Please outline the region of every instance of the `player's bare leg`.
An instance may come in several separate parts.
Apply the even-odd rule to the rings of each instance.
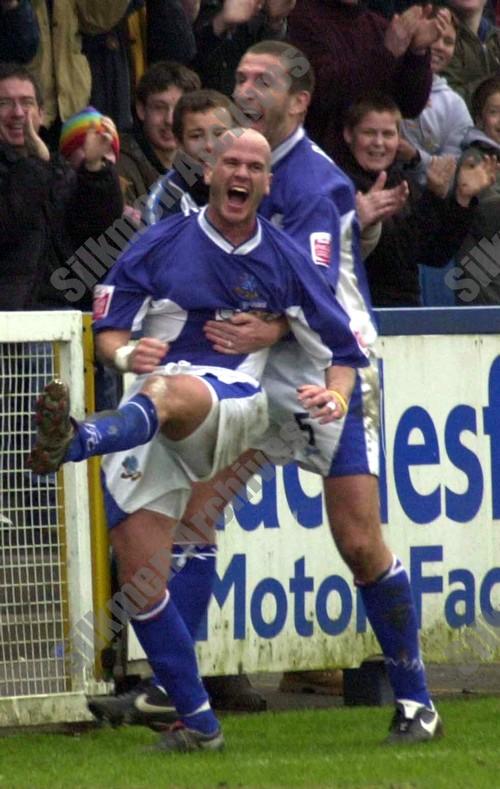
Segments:
[[[212,397],[208,388],[198,377],[187,375],[152,375],[146,379],[140,391],[117,409],[96,414],[81,422],[71,419],[69,389],[62,381],[53,381],[45,387],[36,404],[35,418],[38,427],[36,443],[28,459],[28,464],[34,473],[45,474],[56,471],[63,462],[80,461],[92,456],[113,453],[147,443],[160,428],[167,437],[173,440],[183,439],[195,431],[203,422],[212,408]]]
[[[384,542],[380,521],[379,508],[378,479],[370,475],[353,475],[324,479],[325,505],[332,535],[340,554],[352,572],[357,582],[369,583],[374,581],[387,570],[392,561],[393,556]]]
[[[340,553],[353,573],[355,581],[359,587],[368,619],[382,648],[389,677],[396,698],[396,710],[386,742],[390,744],[423,742],[442,735],[442,723],[432,704],[427,686],[425,670],[420,653],[417,620],[408,577],[400,561],[390,552],[383,539],[379,513],[378,480],[374,476],[363,474],[325,479],[325,501],[332,533]]]

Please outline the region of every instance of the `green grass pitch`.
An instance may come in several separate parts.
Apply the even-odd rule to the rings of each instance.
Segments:
[[[412,747],[385,747],[381,745],[392,713],[390,708],[343,707],[321,710],[223,717],[226,747],[223,753],[204,753],[172,756],[154,752],[152,748],[158,736],[146,729],[134,727],[117,729],[103,728],[79,735],[19,733],[0,738],[0,789],[160,789],[168,787],[174,789],[240,789],[308,787],[329,787],[336,789],[500,789],[500,699],[493,697],[443,701],[438,705],[446,727],[443,740]]]

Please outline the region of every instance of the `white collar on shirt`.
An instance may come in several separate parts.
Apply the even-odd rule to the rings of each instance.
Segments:
[[[271,156],[271,167],[274,167],[283,157],[287,155],[300,140],[306,135],[303,127],[299,126],[296,130],[273,150]]]
[[[256,231],[254,235],[238,246],[235,246],[222,235],[213,225],[206,216],[207,206],[205,206],[196,217],[201,230],[220,248],[227,253],[232,254],[246,255],[253,251],[261,243],[262,237],[262,232],[261,223],[257,217]]]

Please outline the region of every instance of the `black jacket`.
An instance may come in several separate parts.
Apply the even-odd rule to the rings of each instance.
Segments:
[[[62,291],[55,288],[50,281],[52,271],[69,262],[74,252],[91,237],[101,234],[122,214],[123,202],[119,183],[114,167],[107,166],[97,173],[87,171],[83,166],[77,173],[58,157],[48,162],[32,157],[20,156],[12,146],[0,143],[0,309],[87,308],[91,297],[83,304],[67,302]]]
[[[213,18],[219,13],[223,5],[222,0],[202,0],[199,14],[194,25],[196,40],[197,55],[192,65],[199,73],[204,88],[215,89],[231,97],[234,88],[235,72],[240,60],[249,47],[260,41],[267,39],[284,39],[286,32],[286,24],[278,31],[271,29],[268,24],[265,14],[260,12],[248,22],[235,26],[234,30],[219,37],[215,35],[212,25]]]
[[[404,307],[421,305],[421,294],[418,265],[423,264],[434,267],[444,267],[457,250],[469,230],[473,217],[473,207],[463,208],[451,197],[440,199],[427,189],[420,193],[410,184],[410,195],[406,204],[399,213],[383,222],[380,241],[366,259],[365,263],[373,305],[380,307]],[[352,180],[357,191],[367,192],[376,179],[377,175],[363,170],[352,156],[341,163],[345,171]],[[397,163],[388,169],[387,189],[404,180],[404,173]]]
[[[30,61],[35,55],[39,46],[40,34],[37,18],[33,8],[29,0],[22,0],[16,8],[6,11],[0,11],[0,61],[13,61],[23,63]]]

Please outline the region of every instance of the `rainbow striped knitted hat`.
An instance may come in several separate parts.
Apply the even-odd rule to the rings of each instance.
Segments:
[[[89,106],[80,112],[70,117],[62,126],[59,144],[59,150],[64,157],[69,158],[73,152],[84,144],[86,134],[91,125],[96,124],[98,128],[104,116],[93,107]],[[117,132],[115,131],[112,136],[112,149],[118,158],[120,147],[120,140]]]

